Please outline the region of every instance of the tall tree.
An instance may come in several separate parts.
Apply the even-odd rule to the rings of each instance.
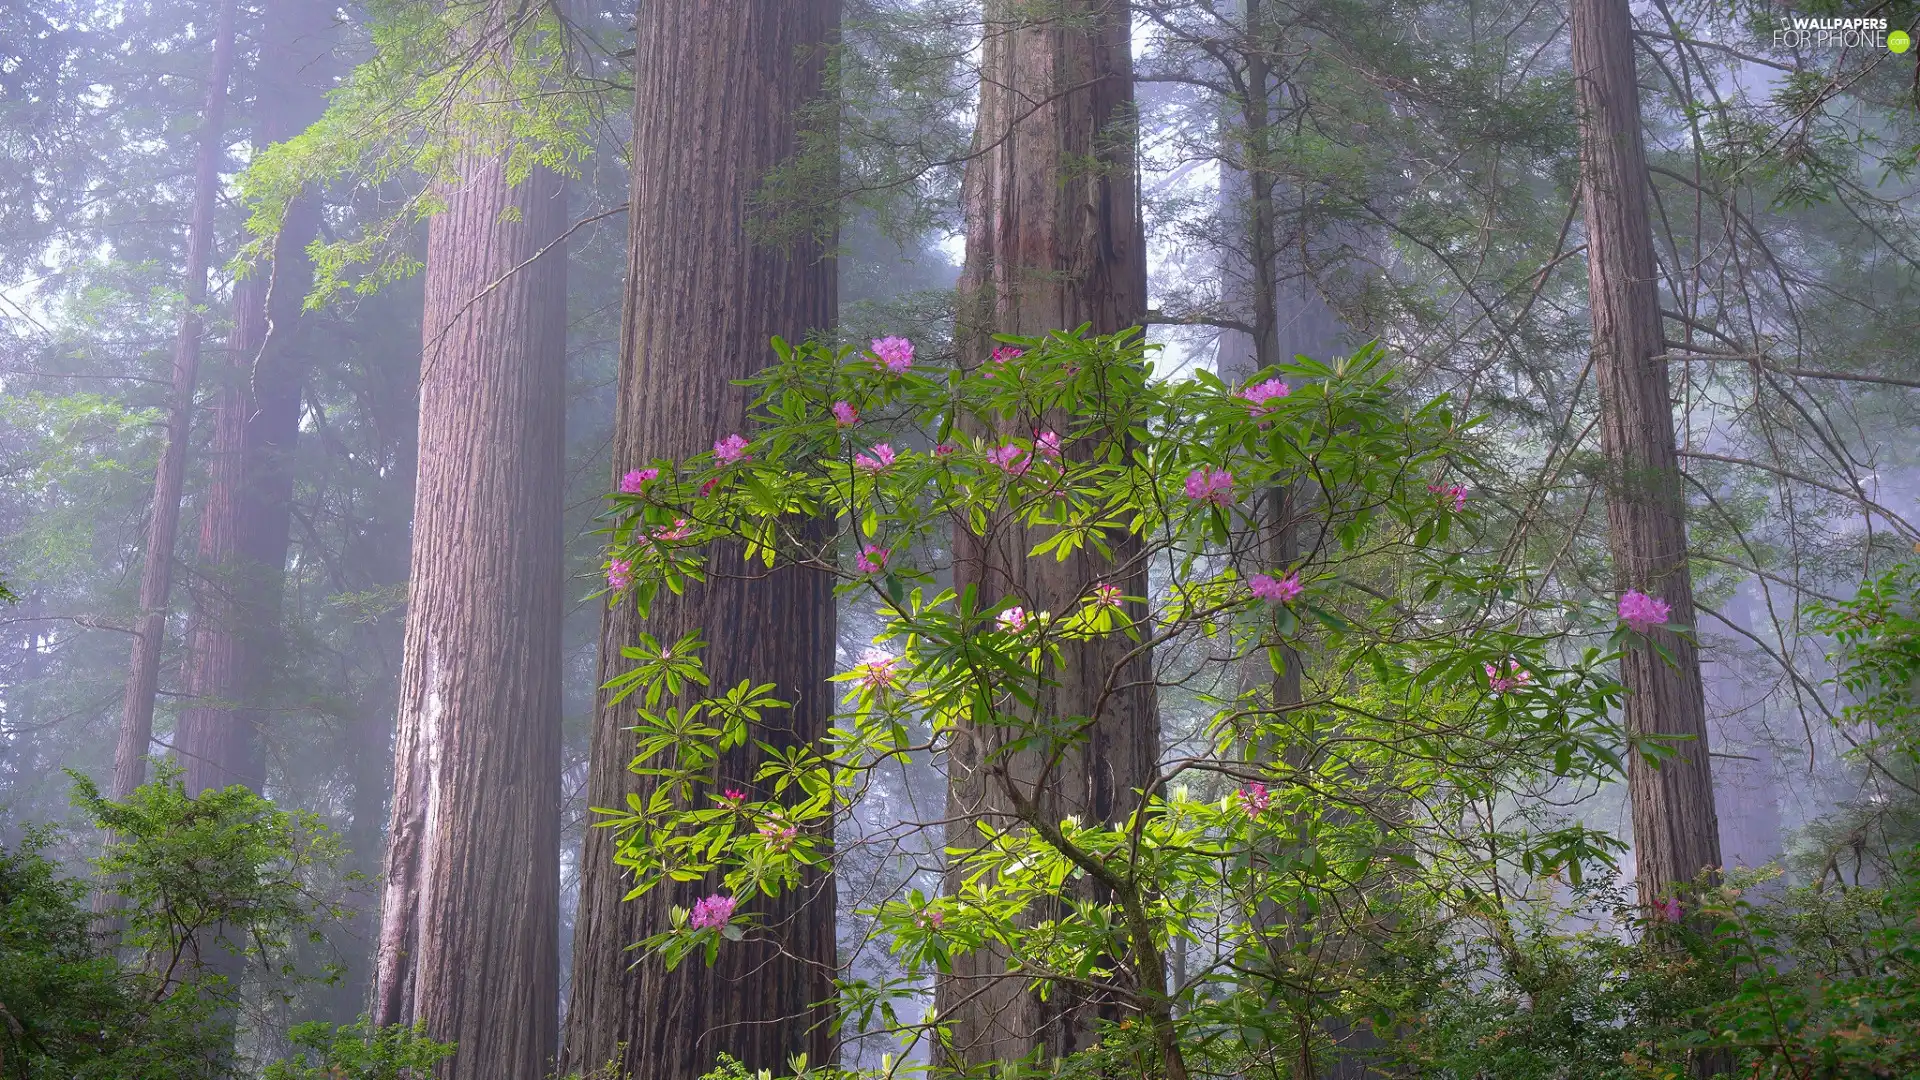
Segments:
[[[1111,333],[1142,323],[1146,308],[1146,255],[1138,196],[1129,4],[1121,0],[1070,0],[1038,17],[1031,6],[1009,0],[987,3],[975,149],[962,185],[967,240],[955,332],[963,365],[987,363],[995,334],[1038,335],[1089,325],[1093,333]],[[1022,806],[1038,817],[1115,821],[1128,817],[1157,766],[1158,720],[1150,656],[1119,634],[1065,643],[1050,685],[1032,708],[1032,724],[1054,736],[1037,746],[1010,728],[966,727],[955,732],[949,753],[948,846],[950,853],[979,845],[979,826],[1019,828]],[[1059,991],[1044,1001],[996,950],[960,955],[937,985],[935,1010],[952,1024],[948,1065],[959,1070],[1029,1058],[1056,1060],[1090,1044],[1098,997]],[[1132,537],[1109,534],[1111,560],[1086,547],[1062,561],[1026,557],[1045,532],[1002,519],[990,522],[982,535],[955,530],[954,586],[975,589],[989,609],[1011,594],[1028,611],[1066,611],[1103,580],[1138,598],[1147,593],[1146,568]],[[950,856],[949,889],[969,872],[964,854]],[[1144,619],[1144,608],[1134,601],[1129,616]]]
[[[1593,362],[1599,393],[1603,453],[1607,462],[1607,511],[1616,588],[1644,591],[1670,604],[1672,621],[1692,626],[1696,614],[1688,560],[1684,488],[1675,448],[1675,430],[1649,209],[1649,182],[1636,71],[1631,14],[1626,0],[1575,0],[1571,7],[1573,68],[1581,145],[1581,194],[1585,209]],[[1679,737],[1671,757],[1656,766],[1638,752],[1629,755],[1628,769],[1638,894],[1647,906],[1721,862],[1709,756],[1703,685],[1696,643],[1688,637],[1655,630],[1671,661],[1645,645],[1629,647],[1622,662],[1626,725],[1632,738]]]
[[[225,113],[234,53],[235,2],[223,0],[218,11],[195,162],[194,189],[187,239],[182,311],[174,348],[166,426],[150,504],[135,637],[127,674],[115,757],[112,792],[115,798],[125,798],[145,780],[145,762],[151,740],[160,663],[171,592],[173,562],[192,415],[201,353],[202,311],[206,301],[208,268],[212,257],[215,204],[220,194],[219,173],[225,142]]]
[[[791,245],[773,246],[754,215],[756,193],[771,172],[802,153],[801,113],[825,91],[826,49],[837,33],[839,0],[757,0],[721,5],[692,0],[643,5],[637,28],[629,281],[614,439],[615,476],[661,457],[689,457],[744,426],[751,396],[731,381],[756,373],[770,360],[769,337],[799,338],[832,326],[837,281],[824,236],[804,229]],[[595,1068],[619,1057],[626,1071],[654,1080],[695,1080],[725,1051],[753,1068],[783,1069],[795,1053],[821,1064],[833,1054],[826,1010],[836,961],[834,890],[823,878],[773,901],[752,901],[762,929],[722,950],[714,967],[692,961],[670,972],[655,959],[636,963],[626,947],[665,928],[669,904],[688,906],[707,884],[658,889],[632,903],[607,830],[592,829],[585,839],[563,1068]],[[701,628],[714,687],[732,686],[743,678],[774,683],[791,707],[718,763],[719,779],[753,792],[763,743],[777,747],[820,739],[833,709],[835,602],[829,576],[789,566],[758,577],[739,575],[740,550],[721,547],[704,585],[658,599],[644,623],[630,603],[610,607],[603,620],[599,672],[603,684],[624,670],[622,651],[643,630],[666,642]],[[626,768],[634,753],[628,710],[602,697],[596,709],[587,790],[588,806],[620,806],[643,786]]]
[[[198,576],[193,584],[194,616],[185,673],[187,707],[175,745],[190,793],[239,783],[260,791],[266,770],[261,728],[276,656],[293,484],[292,455],[298,435],[299,403],[307,352],[300,339],[300,317],[313,272],[305,249],[319,229],[317,194],[308,194],[289,206],[267,262],[236,284],[226,362],[215,398],[208,484],[201,510]],[[318,118],[324,109],[326,60],[332,44],[327,9],[293,0],[275,0],[263,6],[261,37],[256,65],[253,145],[256,152],[297,133]]]
[[[558,885],[565,304],[564,187],[560,176],[538,166],[511,184],[505,109],[461,109],[459,182],[438,185],[444,205],[429,225],[412,552],[394,757],[394,786],[376,970],[374,1018],[378,1023],[423,1022],[434,1037],[459,1043],[444,1076],[455,1079],[546,1076],[557,1039]],[[529,29],[524,5],[491,0],[453,35],[470,69],[458,91],[466,105],[499,100]]]

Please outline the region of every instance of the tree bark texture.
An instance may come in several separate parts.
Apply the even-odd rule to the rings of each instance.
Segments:
[[[172,568],[201,350],[202,308],[206,302],[207,276],[213,248],[213,217],[219,192],[219,169],[225,142],[225,112],[234,51],[235,0],[224,0],[219,7],[197,151],[183,290],[185,303],[174,346],[167,419],[149,513],[134,643],[129,665],[115,757],[112,791],[115,798],[125,798],[145,780],[172,580]]]
[[[565,320],[564,187],[560,176],[540,169],[509,188],[503,154],[482,133],[429,229],[413,540],[394,760],[394,785],[376,968],[373,1018],[380,1023],[424,1021],[432,1037],[458,1042],[456,1057],[438,1075],[451,1080],[517,1080],[548,1075],[557,1043],[558,856],[561,719],[562,520]],[[508,5],[491,4],[480,40],[504,39]]]
[[[1012,0],[990,0],[986,7],[982,88],[974,150],[962,187],[968,234],[957,331],[963,364],[986,362],[994,333],[1038,335],[1091,323],[1091,333],[1112,333],[1141,323],[1146,307],[1145,249],[1138,200],[1128,5],[1120,0],[1071,0],[1046,20]],[[1016,828],[1015,805],[1028,802],[1039,817],[1113,821],[1130,816],[1158,761],[1158,720],[1150,659],[1121,634],[1085,643],[1063,643],[1063,659],[1031,720],[1071,744],[1049,776],[1042,776],[1045,747],[1006,752],[1013,729],[978,727],[955,731],[949,750],[948,847],[960,850],[978,845],[977,820]],[[1092,1022],[1110,1003],[1056,986],[1044,1003],[995,951],[960,956],[936,986],[936,1011],[952,1025],[947,1067],[979,1069],[1030,1057],[1045,1063],[1083,1049],[1092,1042]],[[1088,549],[1062,561],[1026,558],[1043,534],[1002,519],[991,522],[985,537],[957,529],[953,542],[955,587],[977,586],[983,606],[1009,598],[1029,611],[1069,612],[1100,581],[1117,582],[1130,597],[1147,595],[1145,565],[1132,538],[1112,538],[1113,562]],[[966,857],[949,856],[949,889],[967,872]],[[1130,618],[1145,619],[1144,604],[1129,603]]]
[[[615,476],[660,457],[684,458],[745,427],[750,394],[731,383],[771,363],[770,336],[797,340],[832,326],[837,283],[826,245],[811,240],[780,248],[754,240],[752,198],[769,171],[799,150],[797,112],[824,91],[825,45],[838,33],[838,0],[670,0],[642,6],[637,31],[629,280],[614,445]],[[763,925],[745,941],[725,943],[711,969],[695,957],[671,972],[627,948],[665,927],[669,907],[715,891],[712,882],[660,887],[632,903],[622,900],[631,883],[615,862],[612,835],[589,828],[584,845],[563,1067],[589,1070],[613,1061],[647,1080],[696,1080],[726,1051],[753,1069],[784,1070],[795,1053],[822,1064],[835,1053],[828,1027],[836,959],[835,896],[831,881],[818,879],[782,899],[740,898]],[[703,655],[716,691],[746,678],[774,683],[792,710],[772,713],[756,738],[779,747],[823,738],[833,709],[835,601],[828,576],[790,567],[746,577],[739,549],[722,546],[710,566],[708,584],[658,598],[644,623],[630,603],[611,606],[603,620],[599,674],[602,684],[625,669],[621,651],[644,631],[667,643],[697,626],[709,644]],[[603,696],[595,712],[587,804],[618,807],[643,784],[627,767],[635,751],[630,705],[611,707]],[[764,754],[751,744],[722,756],[719,779],[764,798],[751,781]]]
[[[274,667],[281,658],[280,612],[287,554],[300,395],[307,359],[298,329],[313,270],[305,251],[318,229],[318,199],[311,193],[291,203],[269,261],[235,285],[227,361],[215,398],[208,485],[201,509],[198,574],[192,585],[194,614],[185,673],[187,705],[174,747],[190,793],[241,783],[257,791],[264,785],[266,765],[262,730]],[[320,116],[325,106],[325,65],[333,44],[327,9],[297,0],[276,0],[264,6],[256,80],[255,152],[297,134]]]
[[[1684,494],[1675,451],[1675,430],[1656,284],[1646,165],[1629,8],[1626,0],[1574,0],[1571,8],[1573,65],[1582,149],[1581,185],[1586,217],[1594,364],[1600,396],[1602,443],[1608,466],[1608,517],[1618,590],[1638,589],[1668,601],[1673,622],[1692,626],[1696,620],[1687,556]],[[1627,728],[1632,736],[1683,736],[1672,757],[1654,768],[1639,753],[1630,753],[1628,772],[1639,899],[1647,905],[1721,862],[1709,759],[1703,685],[1696,645],[1691,639],[1655,631],[1676,662],[1669,664],[1645,645],[1630,647],[1622,663]]]

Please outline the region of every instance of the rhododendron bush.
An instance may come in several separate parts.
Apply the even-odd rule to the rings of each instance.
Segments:
[[[645,944],[674,964],[762,932],[755,905],[850,853],[828,841],[879,773],[907,759],[939,758],[957,729],[989,725],[1010,733],[997,752],[1061,753],[1100,718],[1035,715],[1073,642],[1115,634],[1151,656],[1164,711],[1164,753],[1137,812],[1124,821],[1046,820],[1034,812],[979,821],[981,841],[942,896],[904,888],[869,909],[897,965],[894,973],[840,982],[842,1022],[914,1046],[942,1039],[942,1017],[922,1013],[930,978],[960,954],[985,948],[1015,959],[1021,981],[1095,987],[1114,1007],[1088,1067],[1109,1053],[1167,1076],[1215,1074],[1296,1054],[1332,1010],[1390,1018],[1396,940],[1439,941],[1457,925],[1610,865],[1618,843],[1576,821],[1551,817],[1537,795],[1615,777],[1628,748],[1609,713],[1619,702],[1610,649],[1647,647],[1619,618],[1651,619],[1646,605],[1584,607],[1547,598],[1482,535],[1472,487],[1475,424],[1446,399],[1411,395],[1378,349],[1326,364],[1305,359],[1230,386],[1208,373],[1157,380],[1140,336],[1011,338],[971,371],[938,366],[898,337],[865,348],[775,343],[777,361],[750,384],[758,397],[749,429],[712,432],[713,454],[655,462],[610,498],[609,591],[645,610],[662,589],[794,563],[834,576],[847,599],[877,613],[883,631],[839,678],[840,711],[827,741],[777,755],[754,777],[719,777],[713,763],[782,704],[771,685],[707,686],[698,633],[671,643],[642,637],[611,689],[633,705],[642,796],[599,812],[640,895],[666,880],[708,881],[711,895]],[[946,584],[955,533],[992,539],[1021,527],[1034,561],[1098,552],[1072,603]],[[1276,675],[1297,666],[1299,701],[1275,701]],[[1299,554],[1284,566],[1267,561],[1283,525]]]

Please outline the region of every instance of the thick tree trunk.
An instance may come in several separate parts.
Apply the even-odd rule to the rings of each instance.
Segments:
[[[189,701],[175,745],[190,793],[239,783],[260,791],[266,776],[261,728],[273,668],[280,657],[280,616],[293,481],[292,458],[298,433],[299,397],[307,359],[298,326],[313,270],[304,249],[318,230],[318,199],[311,194],[293,202],[274,244],[271,262],[235,285],[227,364],[216,396],[208,488],[202,504],[198,579],[193,583],[194,617],[184,681]],[[331,43],[325,9],[297,0],[277,0],[265,6],[256,80],[255,152],[296,134],[319,117],[325,106],[323,74]]]
[[[783,250],[755,242],[750,232],[751,198],[766,175],[798,150],[796,112],[824,91],[825,45],[838,33],[838,0],[753,0],[732,4],[670,0],[642,6],[637,37],[630,279],[613,458],[616,475],[658,457],[689,457],[744,426],[750,394],[730,382],[765,368],[775,333],[793,341],[831,326],[836,310],[835,272],[824,245],[808,241]],[[695,1080],[725,1051],[755,1069],[785,1070],[789,1056],[804,1053],[814,1065],[831,1059],[830,1010],[813,1007],[831,997],[836,960],[834,890],[820,879],[779,900],[741,898],[767,928],[746,941],[724,945],[711,969],[695,958],[671,971],[626,949],[665,926],[666,908],[714,890],[710,883],[658,888],[639,901],[622,902],[630,883],[614,862],[609,832],[590,828],[584,842],[564,1068],[589,1070],[616,1059],[637,1078]],[[708,585],[658,599],[644,625],[630,603],[610,607],[603,621],[599,675],[603,683],[623,670],[620,652],[643,629],[664,641],[701,627],[714,688],[745,679],[774,682],[793,710],[774,714],[757,738],[778,746],[822,738],[833,708],[834,599],[828,577],[788,568],[747,581],[736,576],[740,554],[716,553]],[[626,770],[634,752],[631,706],[610,707],[603,696],[596,710],[587,793],[589,806],[620,806],[641,781]],[[749,791],[762,752],[751,746],[724,755],[721,777]]]
[[[1626,0],[1573,0],[1572,53],[1582,144],[1582,192],[1586,213],[1594,361],[1601,403],[1602,447],[1608,463],[1608,515],[1617,588],[1642,590],[1670,603],[1672,621],[1692,626],[1696,617],[1687,558],[1684,491],[1675,453],[1675,431],[1656,285],[1645,156],[1629,9]],[[1654,768],[1638,752],[1628,755],[1638,893],[1642,904],[1651,903],[1721,862],[1709,759],[1702,678],[1695,644],[1685,637],[1656,632],[1676,662],[1670,665],[1649,648],[1633,646],[1622,661],[1627,727],[1632,736],[1684,736],[1673,757]]]
[[[123,701],[112,788],[114,798],[125,798],[145,780],[171,587],[172,568],[201,348],[201,309],[206,300],[208,266],[212,256],[214,207],[219,194],[219,167],[224,145],[226,99],[234,52],[235,2],[223,0],[219,8],[196,159],[195,186],[188,232],[183,311],[174,348],[168,415],[150,508],[139,596],[139,613]]]
[[[1145,253],[1133,153],[1132,67],[1127,4],[1118,0],[1072,0],[1050,20],[1030,23],[1027,4],[989,0],[983,50],[983,81],[975,148],[962,188],[968,235],[957,331],[963,364],[985,362],[995,333],[1034,335],[1091,324],[1092,333],[1112,333],[1141,323],[1146,305]],[[1125,658],[1133,643],[1116,635],[1065,647],[1056,686],[1044,689],[1033,721],[1041,724],[1092,718],[1042,787],[1043,748],[1004,752],[1011,731],[981,727],[956,732],[949,753],[948,847],[967,848],[978,844],[977,820],[1014,828],[1015,793],[1045,817],[1114,821],[1130,815],[1158,760],[1158,718],[1149,657]],[[996,952],[960,956],[936,986],[936,1011],[952,1024],[951,1069],[978,1068],[1034,1056],[1044,1063],[1086,1048],[1106,1003],[1059,987],[1043,1002]],[[955,587],[978,586],[984,604],[1012,595],[1028,611],[1066,612],[1100,580],[1119,582],[1127,595],[1145,596],[1148,585],[1138,543],[1121,537],[1109,562],[1090,549],[1060,562],[1025,557],[1040,535],[996,520],[983,538],[958,529],[953,542]],[[950,878],[966,872],[964,855],[950,863]],[[1124,688],[1097,705],[1107,681]],[[1128,614],[1144,619],[1144,606],[1134,603]]]
[[[558,241],[566,215],[561,177],[541,169],[509,188],[504,158],[481,132],[441,213],[431,220],[426,269],[418,458],[408,606],[394,756],[394,787],[378,950],[374,1018],[381,1023],[424,1021],[432,1037],[458,1042],[457,1055],[440,1075],[451,1080],[516,1080],[547,1075],[557,1043],[558,853],[560,760],[565,253]],[[494,4],[478,34],[505,64],[506,4]]]

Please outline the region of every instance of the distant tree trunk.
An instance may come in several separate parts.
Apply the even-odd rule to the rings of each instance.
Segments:
[[[188,704],[174,750],[183,763],[188,792],[241,784],[260,791],[266,776],[261,727],[273,668],[280,657],[280,617],[301,390],[307,358],[298,327],[313,269],[304,249],[318,231],[317,195],[310,193],[292,202],[274,245],[270,262],[236,284],[226,369],[216,397],[208,487],[202,504],[198,579],[193,583],[194,615],[185,676]],[[323,112],[325,84],[321,77],[331,42],[326,8],[295,0],[275,0],[262,11],[262,39],[256,67],[255,152],[300,132]]]
[[[961,279],[957,335],[963,365],[986,362],[994,333],[1034,335],[1091,324],[1091,333],[1112,333],[1141,323],[1146,307],[1145,250],[1138,198],[1128,4],[1121,0],[1069,0],[1046,21],[1032,22],[1015,0],[988,0],[975,150],[962,186],[968,245]],[[1158,719],[1149,658],[1123,659],[1133,643],[1114,635],[1085,643],[1065,643],[1058,684],[1042,693],[1036,719],[1094,718],[1043,788],[1038,788],[1040,749],[1006,755],[1004,729],[974,728],[956,732],[949,754],[948,846],[957,850],[978,844],[977,820],[1014,827],[1009,784],[1055,819],[1077,813],[1094,822],[1128,817],[1157,763]],[[954,1026],[946,1066],[959,1071],[1036,1056],[1044,1063],[1086,1048],[1106,1002],[1056,985],[1044,1003],[995,951],[960,956],[936,986],[936,1010]],[[957,528],[953,541],[955,587],[977,586],[984,604],[1012,595],[1028,610],[1066,611],[1097,582],[1111,579],[1133,597],[1147,594],[1146,574],[1136,540],[1111,537],[1114,562],[1088,550],[1060,562],[1025,558],[1040,535],[1002,520],[991,523],[985,538]],[[1130,686],[1097,707],[1101,685],[1124,664],[1117,684]],[[991,760],[1005,760],[1005,780],[988,773]],[[963,873],[964,857],[954,857],[948,875]],[[1135,602],[1128,614],[1142,620],[1146,609]]]
[[[123,700],[122,718],[116,748],[112,791],[115,798],[126,798],[145,780],[170,594],[172,567],[201,347],[202,309],[206,301],[208,267],[212,257],[214,208],[219,194],[219,167],[224,145],[225,111],[234,50],[235,2],[224,0],[219,6],[196,159],[195,186],[188,231],[183,310],[174,347],[168,414],[150,508],[139,596],[139,613]]]
[[[732,383],[771,363],[770,336],[797,340],[833,325],[837,282],[827,245],[811,239],[781,249],[751,235],[752,198],[769,171],[799,151],[797,112],[824,91],[825,46],[837,35],[839,0],[748,0],[731,4],[667,0],[642,6],[637,33],[629,283],[613,456],[616,475],[659,457],[689,457],[744,426],[751,395]],[[712,883],[658,888],[639,901],[622,902],[630,883],[614,862],[609,832],[589,828],[585,839],[563,1069],[593,1069],[613,1060],[646,1080],[696,1080],[723,1050],[755,1069],[785,1070],[789,1056],[804,1053],[816,1065],[832,1060],[831,1010],[812,1006],[830,998],[836,965],[835,895],[831,880],[817,878],[782,899],[741,898],[767,929],[746,941],[724,945],[712,969],[695,959],[670,972],[626,948],[664,927],[668,904],[687,906]],[[709,646],[704,655],[715,689],[749,678],[775,683],[793,710],[772,714],[758,738],[778,747],[823,738],[833,709],[835,602],[829,577],[790,567],[748,580],[735,576],[741,553],[722,548],[706,585],[657,599],[644,625],[630,603],[610,607],[603,620],[599,674],[602,684],[624,668],[620,652],[643,629],[667,642],[698,626]],[[620,806],[642,783],[626,769],[635,751],[630,705],[610,706],[603,695],[596,709],[587,792],[589,806]],[[719,777],[749,792],[762,752],[752,744],[722,756]]]
[[[133,647],[123,697],[122,715],[115,750],[112,792],[115,799],[125,799],[145,781],[170,596],[172,570],[201,347],[201,309],[206,300],[208,266],[212,257],[214,207],[219,193],[219,167],[224,145],[226,99],[234,52],[235,2],[223,0],[218,12],[195,165],[195,187],[188,230],[183,309],[174,348],[168,412],[150,506]],[[117,938],[121,897],[104,887],[93,898],[97,934],[106,942]]]
[[[1581,179],[1588,248],[1593,357],[1600,397],[1602,446],[1608,464],[1607,505],[1617,589],[1639,589],[1668,601],[1673,622],[1694,625],[1695,609],[1687,558],[1684,494],[1677,456],[1648,204],[1648,181],[1628,0],[1572,0],[1572,57],[1582,146]],[[1657,632],[1676,662],[1670,665],[1645,646],[1629,649],[1622,663],[1626,725],[1631,736],[1684,736],[1673,757],[1654,768],[1639,752],[1627,755],[1639,900],[1646,906],[1721,862],[1709,759],[1703,686],[1696,646],[1689,638]]]
[[[451,1080],[547,1076],[557,1041],[558,845],[560,762],[565,253],[558,242],[567,220],[561,177],[539,168],[511,188],[494,132],[476,132],[442,211],[431,220],[427,258],[413,541],[373,1014],[378,1023],[423,1021],[432,1037],[458,1042],[457,1055],[440,1075]],[[509,64],[511,4],[495,0],[472,29],[476,55]],[[477,76],[469,94],[484,95],[493,79]]]

